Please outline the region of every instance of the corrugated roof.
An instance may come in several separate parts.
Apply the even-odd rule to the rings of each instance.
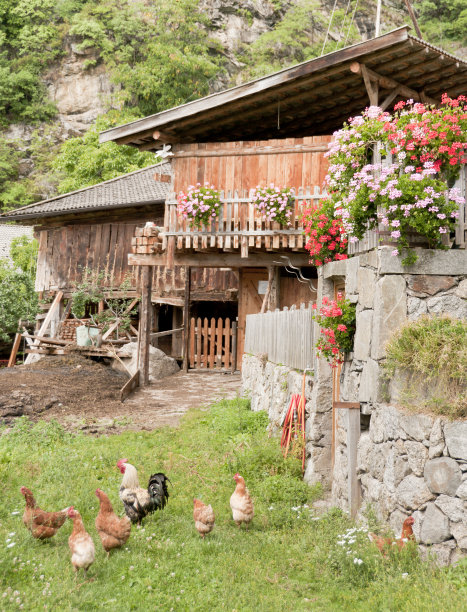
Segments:
[[[11,212],[0,215],[0,219],[11,220],[22,220],[39,218],[47,216],[57,216],[72,213],[128,207],[147,204],[165,202],[168,195],[172,190],[171,163],[163,162],[92,186],[19,208]]]
[[[100,133],[100,142],[113,141],[147,149],[160,147],[160,143],[220,142],[244,140],[257,140],[330,134],[352,115],[359,114],[370,103],[362,76],[351,71],[350,66],[357,61],[386,78],[386,84],[380,83],[380,102],[395,88],[387,83],[396,82],[438,102],[445,91],[453,97],[464,92],[467,86],[467,62],[409,34],[409,28],[404,26],[382,36],[335,51],[255,80]],[[392,103],[404,97],[401,93]]]
[[[33,231],[31,227],[18,226],[16,225],[0,224],[0,258],[9,258],[10,254],[10,250],[12,239],[25,235],[29,237],[33,237]]]

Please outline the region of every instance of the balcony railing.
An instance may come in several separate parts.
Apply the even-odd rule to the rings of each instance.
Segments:
[[[237,192],[221,192],[221,205],[218,217],[213,219],[209,224],[199,229],[190,228],[187,220],[178,215],[175,194],[166,202],[163,247],[169,253],[177,250],[200,251],[217,250],[229,252],[239,250],[242,258],[247,258],[250,249],[271,251],[288,250],[296,251],[304,249],[305,241],[301,219],[305,209],[317,206],[318,201],[327,195],[316,186],[297,190],[294,209],[289,226],[285,227],[276,222],[265,221],[253,204],[252,193],[245,192],[241,195]]]

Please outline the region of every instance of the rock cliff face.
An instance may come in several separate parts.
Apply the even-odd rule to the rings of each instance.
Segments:
[[[50,98],[56,105],[58,110],[58,120],[63,126],[65,132],[69,134],[79,134],[86,130],[99,114],[104,113],[110,109],[111,95],[113,88],[104,65],[100,64],[94,67],[86,68],[86,62],[97,59],[94,52],[90,49],[85,52],[79,51],[76,44],[68,44],[66,55],[60,63],[52,67],[45,76],[45,80]]]
[[[58,113],[53,122],[39,127],[25,124],[13,124],[3,131],[4,137],[17,143],[17,148],[26,153],[20,165],[20,178],[28,177],[35,172],[36,164],[30,150],[35,130],[53,147],[72,137],[82,135],[99,115],[117,107],[117,86],[111,83],[109,74],[97,51],[91,49],[79,50],[79,39],[67,38],[65,42],[65,55],[43,75],[50,99],[57,105]],[[220,42],[226,61],[224,70],[209,83],[210,92],[219,91],[244,80],[242,73],[242,49],[256,41],[263,33],[273,30],[292,6],[305,0],[200,0],[200,8],[209,18],[211,35]],[[366,6],[368,0],[362,0],[355,23],[362,39],[366,39],[374,35],[374,6]],[[317,11],[323,15],[322,22],[327,24],[334,4],[333,0],[317,0]],[[383,13],[382,26],[399,25],[402,21],[401,13],[392,13],[387,9]],[[43,198],[53,195],[54,185],[37,185]],[[329,39],[339,41],[339,33],[331,28]],[[401,5],[400,1],[394,0],[394,5]],[[316,35],[323,36],[324,32],[320,31]]]

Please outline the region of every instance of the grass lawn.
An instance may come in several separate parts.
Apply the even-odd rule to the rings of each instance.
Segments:
[[[436,570],[432,565],[421,562],[413,548],[385,560],[369,541],[365,532],[336,509],[319,518],[310,508],[320,491],[309,487],[300,480],[300,462],[294,458],[284,461],[279,450],[279,441],[266,436],[267,415],[251,412],[243,399],[218,403],[208,411],[189,412],[179,428],[95,438],[65,433],[59,425],[40,423],[34,426],[21,419],[13,430],[0,437],[0,475],[4,493],[0,510],[0,610],[169,610],[290,611],[300,610],[467,611],[467,564],[451,570]],[[126,547],[112,552],[107,560],[94,526],[99,502],[93,493],[98,486],[108,494],[117,512],[124,510],[117,494],[122,476],[114,464],[124,456],[137,467],[143,485],[153,471],[165,471],[173,483],[167,508],[145,519],[142,529],[134,528]],[[96,561],[88,572],[89,582],[74,577],[67,540],[72,528],[69,520],[51,541],[35,541],[20,521],[25,503],[19,489],[23,485],[31,488],[41,508],[54,511],[73,504],[80,512],[96,546]],[[234,488],[233,474],[238,471],[244,477],[255,503],[255,518],[249,530],[239,529],[233,524],[228,500]],[[192,514],[192,500],[195,496],[212,505],[216,514],[215,530],[202,541],[195,529]]]

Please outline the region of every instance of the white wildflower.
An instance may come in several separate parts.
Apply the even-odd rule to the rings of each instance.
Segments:
[[[15,544],[16,543],[12,542],[8,544],[7,543],[7,548],[12,548]]]
[[[363,560],[356,558],[354,558],[353,563],[357,565],[361,565],[363,562]]]
[[[404,579],[408,577],[408,573],[402,573],[402,578],[404,578]]]

